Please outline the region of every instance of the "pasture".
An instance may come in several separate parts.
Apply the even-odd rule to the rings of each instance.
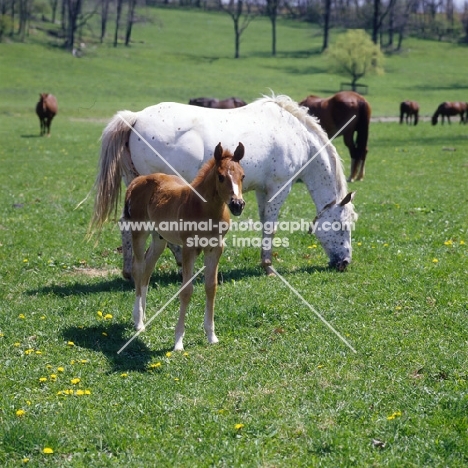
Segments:
[[[467,194],[468,126],[456,124],[432,127],[426,120],[413,127],[391,122],[372,122],[365,180],[351,185],[359,218],[353,236],[353,262],[344,274],[327,269],[327,258],[316,239],[304,232],[276,234],[288,238],[289,246],[275,248],[274,266],[290,285],[354,346],[356,354],[343,344],[279,278],[263,276],[257,247],[234,247],[236,232],[227,233],[227,247],[220,261],[221,280],[214,314],[219,344],[208,346],[202,325],[204,302],[203,278],[197,279],[186,323],[185,353],[172,352],[179,301],[174,301],[120,355],[116,352],[134,335],[132,323],[133,286],[121,278],[120,238],[116,225],[107,225],[97,243],[84,240],[92,209],[91,199],[75,209],[91,188],[96,174],[100,135],[107,120],[120,108],[137,110],[162,100],[181,101],[206,94],[221,98],[236,95],[249,101],[271,89],[301,99],[311,92],[333,93],[342,78],[324,73],[324,60],[313,52],[314,39],[304,27],[285,23],[279,31],[280,58],[269,58],[267,39],[252,40],[257,31],[268,31],[268,22],[253,23],[247,31],[239,62],[231,59],[231,37],[216,41],[207,52],[203,34],[192,40],[190,52],[183,52],[183,33],[168,32],[184,12],[156,11],[165,28],[145,25],[135,31],[137,42],[129,49],[93,49],[80,60],[43,45],[1,44],[0,66],[5,79],[0,84],[0,388],[0,464],[4,466],[142,467],[153,466],[405,466],[456,467],[468,465],[468,306],[465,287],[468,270]],[[431,114],[442,100],[459,100],[465,94],[466,48],[407,39],[412,48],[388,60],[386,76],[366,80],[372,93],[367,97],[377,117],[397,116],[401,99],[419,100],[423,117]],[[149,318],[179,290],[180,278],[170,253],[163,253],[150,283],[147,313]],[[39,92],[54,92],[60,104],[50,138],[39,138],[39,122],[33,111]],[[316,212],[302,183],[297,183],[283,207],[279,220],[313,219]],[[204,35],[225,30],[228,19],[193,13],[184,34],[204,24]],[[258,219],[254,194],[247,192],[243,219]],[[341,139],[335,143],[349,175],[349,157]],[[297,49],[298,37],[310,39],[313,46]],[[50,59],[48,71],[38,65],[40,57]],[[155,40],[164,33],[167,40]]]

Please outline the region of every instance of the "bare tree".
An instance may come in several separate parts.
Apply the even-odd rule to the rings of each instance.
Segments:
[[[101,0],[101,29],[100,40],[101,44],[104,40],[104,39],[106,32],[108,16],[109,6],[109,0]]]
[[[270,20],[272,28],[272,55],[276,57],[276,25],[280,0],[266,0],[266,13]]]
[[[113,44],[115,48],[116,46],[117,48],[118,40],[118,32],[120,20],[122,9],[123,4],[123,0],[117,0],[117,10],[115,27],[114,42]]]
[[[127,46],[129,45],[131,36],[132,28],[134,20],[134,13],[136,4],[136,0],[129,0],[128,14],[127,21],[127,26],[125,40],[125,45]]]
[[[324,51],[328,48],[329,38],[330,21],[331,11],[331,0],[324,0],[325,4],[324,5],[324,29],[323,40],[322,51]]]
[[[233,20],[235,37],[235,58],[240,58],[240,39],[242,34],[251,22],[257,16],[257,12],[252,8],[252,4],[248,2],[245,3],[245,10],[244,8],[244,0],[230,0],[229,4],[223,4],[222,0],[219,0],[219,5],[220,9],[228,14],[231,18]]]

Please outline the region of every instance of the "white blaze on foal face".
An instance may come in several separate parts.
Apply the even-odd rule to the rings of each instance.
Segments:
[[[228,171],[228,175],[231,182],[232,187],[234,196],[238,198],[240,193],[238,184],[233,181],[233,179],[232,175],[230,171]]]

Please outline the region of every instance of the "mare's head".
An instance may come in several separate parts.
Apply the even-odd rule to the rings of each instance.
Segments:
[[[220,142],[215,149],[214,155],[216,171],[216,190],[220,197],[227,205],[233,215],[238,216],[242,213],[245,205],[242,194],[242,182],[244,178],[244,171],[239,163],[244,155],[244,146],[240,142],[233,155],[229,150],[223,150]]]
[[[350,192],[340,201],[334,201],[328,204],[318,213],[311,226],[311,231],[313,231],[330,259],[329,266],[337,269],[343,272],[352,259],[351,235],[357,216],[352,201],[356,192]]]

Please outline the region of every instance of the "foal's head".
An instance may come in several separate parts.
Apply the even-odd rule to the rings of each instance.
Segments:
[[[223,150],[220,142],[216,147],[214,154],[216,170],[216,185],[217,191],[222,200],[227,204],[232,214],[238,217],[242,212],[245,205],[242,195],[242,182],[244,178],[244,172],[239,162],[244,157],[244,146],[240,142],[233,155],[229,150]]]

